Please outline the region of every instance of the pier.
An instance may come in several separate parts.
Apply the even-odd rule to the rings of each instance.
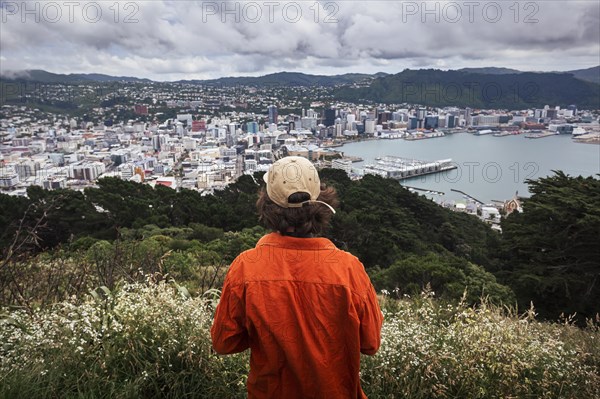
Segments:
[[[442,172],[448,170],[456,169],[456,165],[452,164],[452,159],[446,159],[431,162],[407,158],[392,156],[386,156],[378,160],[373,164],[366,165],[363,170],[365,174],[373,174],[388,178],[396,179],[400,180],[423,175]]]
[[[426,189],[412,186],[402,185],[402,187],[404,187],[410,190],[422,191],[423,192],[432,194],[437,195],[445,195],[445,193],[443,192],[430,189]]]
[[[533,139],[537,139],[546,137],[553,136],[557,135],[559,133],[552,131],[544,131],[546,132],[534,133],[529,133],[525,134],[525,138]]]
[[[481,201],[462,191],[461,190],[451,189],[451,191],[460,193],[476,202],[482,205],[484,205],[484,202]]]

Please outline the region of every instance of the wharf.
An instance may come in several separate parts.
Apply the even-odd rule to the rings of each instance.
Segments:
[[[342,158],[347,159],[354,163],[358,162],[362,162],[363,160],[363,158],[356,156],[355,156],[346,155]]]
[[[521,134],[521,131],[505,131],[507,130],[500,132],[492,134],[492,136],[497,137],[502,137]]]
[[[580,135],[573,138],[573,142],[592,144],[600,144],[600,133],[587,133],[589,134]]]
[[[445,195],[445,193],[444,192],[430,189],[426,189],[412,186],[405,185],[401,185],[404,187],[410,190],[420,191],[424,192],[428,194],[441,195]]]
[[[536,133],[529,133],[525,134],[525,138],[533,139],[537,139],[546,137],[553,136],[557,135],[559,133],[552,131],[544,131],[546,132]]]
[[[455,189],[451,189],[451,191],[460,193],[461,194],[462,194],[468,198],[469,198],[478,203],[481,205],[485,205],[483,204],[485,203],[472,196],[460,190]]]
[[[418,176],[429,174],[442,172],[448,170],[456,169],[457,165],[453,164],[451,159],[438,160],[432,162],[393,156],[386,156],[379,159],[373,164],[365,165],[363,170],[365,174],[371,174],[378,175],[383,177],[401,180]]]

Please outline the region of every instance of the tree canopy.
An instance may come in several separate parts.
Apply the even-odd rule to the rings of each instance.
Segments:
[[[503,233],[504,267],[497,274],[514,289],[522,303],[533,301],[544,317],[555,317],[561,313],[569,314],[577,312],[585,316],[591,316],[599,311],[600,297],[600,180],[593,177],[570,177],[559,171],[552,176],[528,181],[532,196],[524,201],[522,213],[514,212],[502,222]]]
[[[473,216],[444,209],[426,198],[403,188],[397,181],[369,175],[353,182],[341,170],[325,169],[320,172],[321,181],[336,188],[341,203],[326,234],[337,246],[354,254],[363,262],[377,289],[394,290],[410,294],[421,290],[429,283],[439,296],[451,299],[460,298],[466,289],[472,302],[480,295],[489,295],[491,300],[513,305],[516,297],[521,308],[528,308],[531,300],[541,316],[556,319],[561,313],[592,317],[599,310],[600,236],[600,180],[593,177],[570,177],[562,173],[528,182],[532,196],[524,201],[522,213],[514,212],[502,221],[503,234],[498,233]],[[5,233],[0,239],[0,244],[6,254],[16,234],[35,231],[37,247],[28,246],[34,253],[55,248],[76,251],[107,248],[102,242],[143,242],[161,251],[148,250],[148,256],[178,258],[176,270],[189,269],[194,259],[202,259],[202,263],[227,264],[243,250],[252,246],[265,230],[259,226],[255,204],[263,182],[261,172],[253,176],[243,176],[224,190],[208,195],[185,189],[177,191],[162,186],[154,187],[113,178],[100,179],[96,188],[88,188],[83,191],[61,190],[49,191],[30,186],[27,198],[15,198],[0,194],[0,222]]]

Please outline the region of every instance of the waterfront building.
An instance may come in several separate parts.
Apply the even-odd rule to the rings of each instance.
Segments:
[[[365,122],[365,133],[368,134],[374,134],[375,132],[375,120],[371,120],[367,119]]]
[[[438,124],[439,118],[436,114],[436,116],[431,115],[425,117],[424,126],[425,129],[430,130],[438,128]]]
[[[340,169],[345,171],[348,175],[351,173],[352,165],[352,161],[349,159],[340,158],[338,159],[334,159],[332,162],[331,167],[335,169]]]

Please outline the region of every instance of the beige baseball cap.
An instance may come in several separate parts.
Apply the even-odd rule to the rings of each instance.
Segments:
[[[283,208],[292,208],[301,207],[308,203],[320,203],[326,206],[334,213],[336,213],[332,206],[322,201],[317,200],[320,194],[320,181],[317,170],[311,162],[306,158],[295,156],[289,156],[279,160],[272,164],[268,171],[264,174],[263,178],[266,184],[267,194],[272,201]],[[310,200],[299,203],[288,203],[289,196],[298,192],[302,192],[310,194]]]

